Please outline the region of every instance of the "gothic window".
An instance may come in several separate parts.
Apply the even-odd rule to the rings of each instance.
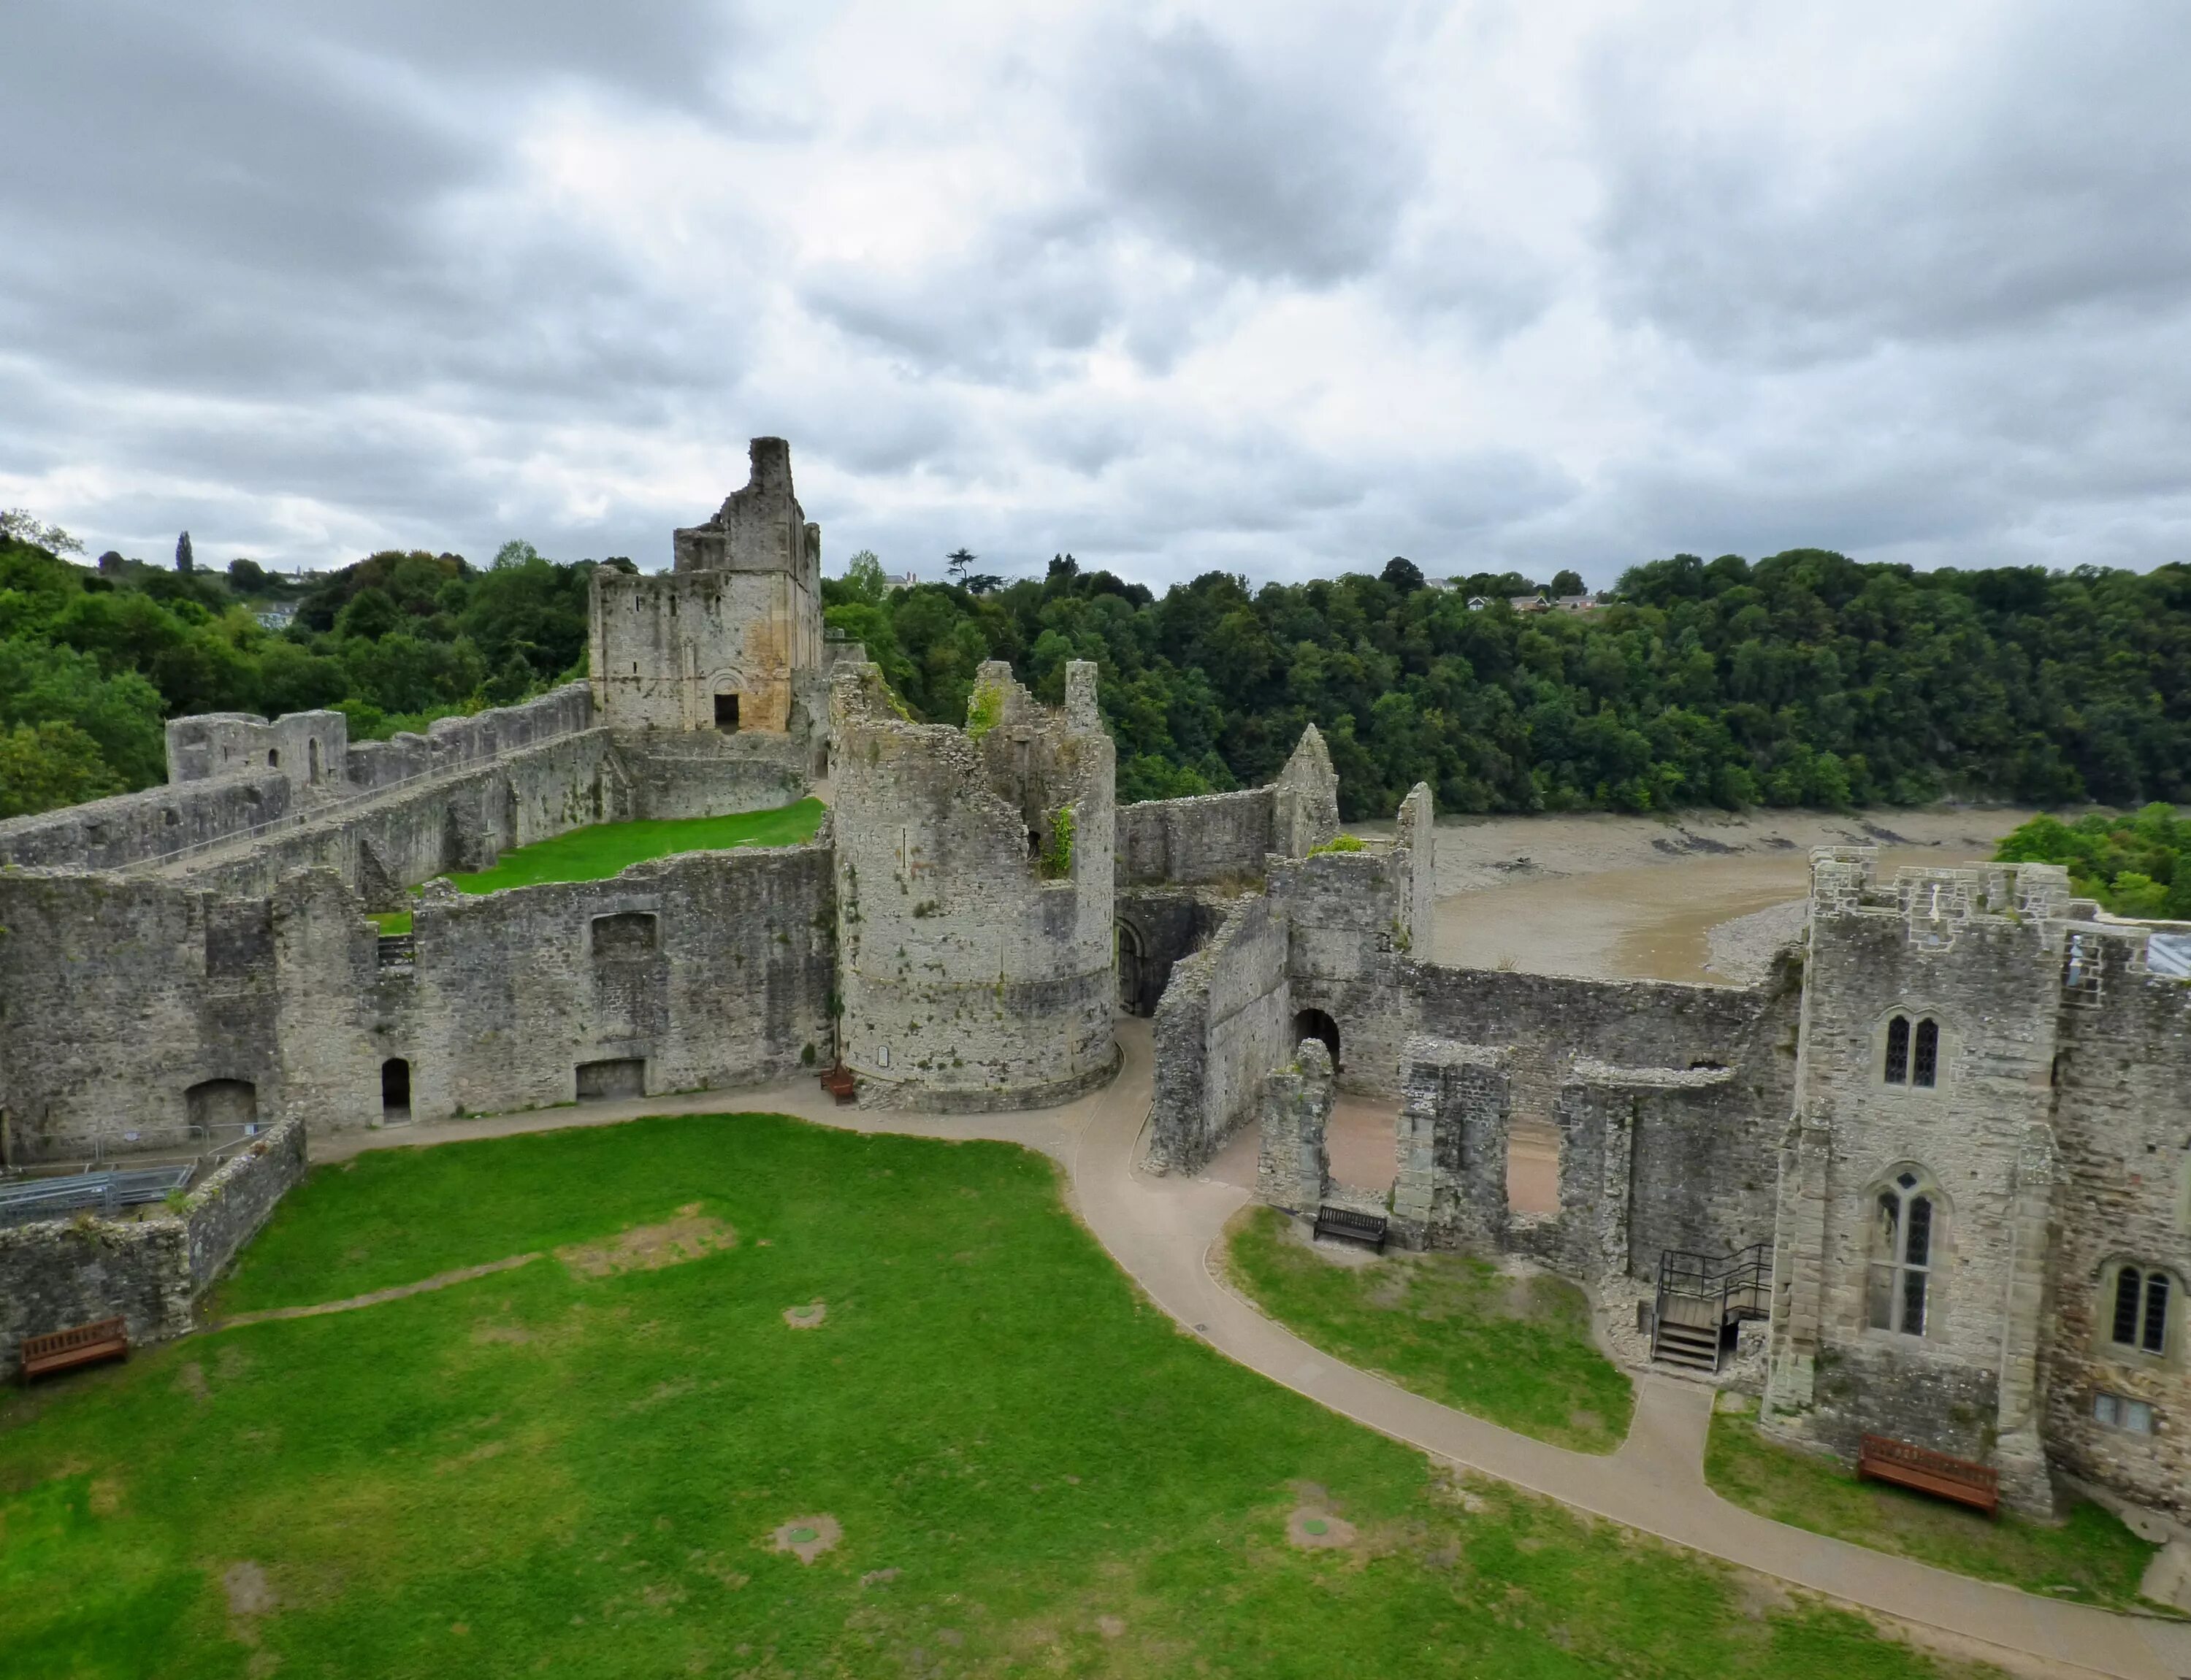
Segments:
[[[1941,1237],[1937,1194],[1915,1171],[1905,1170],[1876,1194],[1875,1232],[1868,1291],[1868,1321],[1872,1328],[1917,1336],[1926,1334],[1932,1296],[1931,1281]]]
[[[2174,1291],[2171,1276],[2165,1272],[2124,1263],[2114,1275],[2109,1339],[2115,1346],[2157,1356],[2166,1353],[2170,1309]]]
[[[1928,1089],[1937,1087],[1939,1059],[1939,1028],[1935,1019],[1897,1013],[1887,1023],[1882,1075],[1886,1084]]]

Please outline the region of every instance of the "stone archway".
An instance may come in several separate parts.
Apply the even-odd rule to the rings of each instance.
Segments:
[[[1335,1071],[1341,1067],[1340,1032],[1335,1020],[1326,1012],[1312,1007],[1299,1011],[1294,1019],[1292,1041],[1296,1046],[1303,1040],[1314,1039],[1323,1041],[1330,1054]]]
[[[1130,922],[1120,917],[1114,920],[1115,971],[1118,1007],[1130,1015],[1144,1016],[1153,1013],[1153,1002],[1146,997],[1148,966],[1147,943],[1141,931]]]

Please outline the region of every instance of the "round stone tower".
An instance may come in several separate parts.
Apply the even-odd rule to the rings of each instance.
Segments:
[[[992,1110],[1056,1104],[1101,1083],[1115,1071],[1113,946],[1114,747],[1097,714],[1094,664],[1069,663],[1062,711],[1040,706],[999,661],[981,667],[964,729],[908,722],[873,663],[839,667],[832,690],[834,830],[841,1016],[838,1041],[866,1106]]]

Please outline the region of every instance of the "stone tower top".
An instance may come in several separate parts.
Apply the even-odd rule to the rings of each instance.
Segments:
[[[810,589],[816,587],[819,564],[819,527],[807,523],[795,496],[788,441],[781,438],[759,437],[749,441],[749,483],[727,497],[714,516],[704,524],[674,532],[674,569],[677,571],[785,571]]]

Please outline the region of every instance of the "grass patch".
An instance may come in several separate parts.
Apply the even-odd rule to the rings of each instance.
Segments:
[[[1232,1280],[1263,1310],[1315,1345],[1350,1364],[1380,1372],[1412,1391],[1541,1440],[1587,1452],[1610,1453],[1625,1436],[1634,1405],[1630,1380],[1599,1353],[1591,1339],[1588,1301],[1577,1286],[1551,1275],[1512,1278],[1482,1260],[1462,1255],[1391,1253],[1373,1264],[1352,1268],[1325,1261],[1291,1234],[1285,1215],[1258,1206],[1235,1223],[1228,1249]]]
[[[373,913],[367,918],[375,922],[381,936],[393,936],[408,934],[413,931],[413,911],[399,911]]]
[[[589,1277],[553,1259],[365,1310],[198,1337],[0,1401],[0,1666],[11,1672],[160,1677],[985,1673],[1328,1675],[1335,1649],[1375,1670],[1434,1675],[1915,1677],[1943,1671],[1851,1617],[1773,1598],[1732,1570],[1499,1487],[1457,1484],[1423,1457],[1223,1359],[1142,1300],[1062,1205],[1050,1162],[1010,1146],[847,1134],[773,1116],[686,1116],[492,1142],[387,1151],[316,1172],[279,1211],[229,1302],[335,1298],[364,1283],[661,1223],[688,1204],[737,1229],[737,1245],[664,1267]],[[1356,1528],[1352,1545],[1306,1551],[1286,1541],[1288,1517],[1306,1505]],[[805,1563],[774,1539],[802,1528],[835,1542]],[[827,1318],[793,1330],[782,1313],[820,1300]]]
[[[812,838],[827,809],[819,799],[810,797],[782,808],[727,816],[595,825],[503,853],[491,869],[445,877],[465,893],[483,894],[515,887],[607,878],[639,862],[682,853],[748,846],[774,847],[801,843]]]
[[[2080,1501],[2061,1526],[2048,1525],[2006,1512],[1992,1522],[1978,1513],[1897,1488],[1858,1480],[1851,1468],[1767,1438],[1750,1417],[1716,1414],[1712,1417],[1705,1466],[1708,1484],[1729,1501],[1776,1521],[2048,1597],[2114,1608],[2140,1603],[2138,1582],[2156,1547],[2136,1537],[2116,1518],[2095,1504]]]

